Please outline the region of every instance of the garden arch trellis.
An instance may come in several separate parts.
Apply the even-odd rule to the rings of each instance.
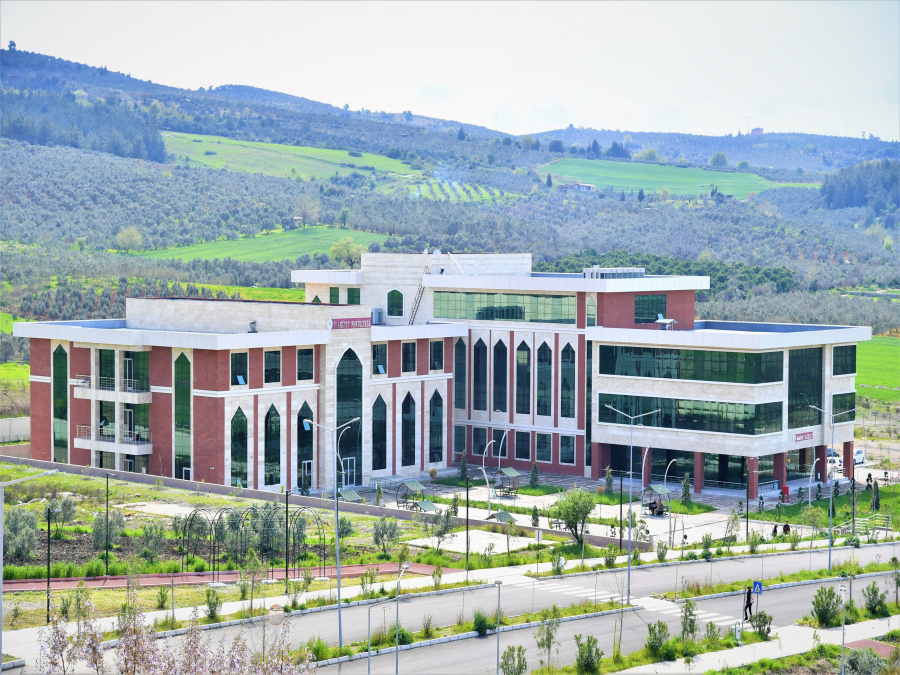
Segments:
[[[189,554],[207,558],[213,571],[217,573],[221,571],[220,555],[224,553],[239,567],[245,563],[248,550],[253,547],[261,561],[273,570],[275,558],[283,556],[285,567],[289,568],[293,559],[295,565],[301,556],[304,560],[308,556],[310,520],[314,531],[318,536],[319,576],[324,576],[326,550],[323,519],[316,509],[304,506],[296,507],[280,507],[273,503],[262,506],[209,508],[197,506],[185,519],[181,532],[182,557],[181,566],[185,572]]]

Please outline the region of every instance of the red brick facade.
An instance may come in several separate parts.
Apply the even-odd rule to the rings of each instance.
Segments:
[[[682,291],[671,291],[664,293],[635,293],[631,292],[615,293],[599,293],[597,299],[597,325],[612,328],[627,328],[653,330],[659,330],[660,326],[654,323],[642,324],[634,324],[635,314],[635,295],[666,295],[666,318],[677,320],[675,330],[693,330],[695,313],[695,293],[692,289]]]
[[[31,458],[47,461],[52,460],[52,384],[45,382],[32,382],[30,389],[31,435]],[[49,341],[44,340],[47,344],[47,349],[49,352]]]
[[[193,425],[193,449],[192,480],[221,484],[225,484],[224,469],[224,399],[199,396],[193,396],[193,415],[197,423]],[[195,362],[199,350],[194,352]],[[220,352],[227,356],[228,352]]]
[[[219,351],[211,350],[193,350],[193,385],[195,389],[213,391],[227,391],[230,387],[230,352],[223,350]]]

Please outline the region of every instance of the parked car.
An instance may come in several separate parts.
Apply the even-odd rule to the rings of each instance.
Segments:
[[[840,453],[835,450],[831,448],[829,448],[827,452],[827,456],[830,457],[840,457]]]
[[[854,451],[854,464],[860,464],[865,463],[866,459],[864,450],[860,448],[856,448]]]

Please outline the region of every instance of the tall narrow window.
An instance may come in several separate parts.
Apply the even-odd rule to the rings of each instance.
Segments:
[[[821,424],[821,413],[809,406],[822,407],[822,373],[823,348],[818,347],[805,349],[795,349],[789,351],[788,414],[788,429]]]
[[[552,351],[545,341],[538,350],[537,359],[537,387],[536,414],[543,416],[550,416],[552,412]]]
[[[597,313],[595,299],[592,297],[588,299],[586,307],[586,323],[587,327],[592,327],[596,326],[596,315]]]
[[[304,420],[314,421],[312,411],[305,401],[298,414],[297,421],[297,473],[298,485],[305,489],[311,487],[314,434],[315,427],[311,424],[309,430],[304,429]]]
[[[53,449],[53,462],[68,463],[68,393],[69,389],[68,356],[62,346],[58,345],[53,354]]]
[[[191,364],[185,354],[181,353],[174,363],[174,449],[175,477],[179,479],[191,480],[191,432],[192,428],[191,403]]]
[[[466,345],[461,337],[455,342],[454,353],[454,407],[457,409],[466,409],[466,385],[467,381],[466,362]]]
[[[586,344],[586,394],[584,403],[585,407],[585,418],[586,422],[585,433],[585,466],[591,466],[592,428],[592,379],[593,373],[592,366],[593,356],[592,341],[588,340]]]
[[[480,338],[475,345],[473,351],[473,409],[483,411],[487,410],[487,349],[485,344]]]
[[[337,370],[337,415],[336,424],[339,426],[353,419],[362,417],[362,366],[360,360],[352,349],[348,349],[341,358]],[[343,463],[343,479],[346,485],[361,485],[363,477],[362,456],[362,421],[351,425],[339,438],[339,453]]]
[[[265,417],[264,436],[264,486],[280,484],[280,416],[273,404],[269,409]]]
[[[429,454],[429,463],[441,462],[443,458],[443,399],[436,390],[430,400]]]
[[[531,432],[515,432],[515,458],[518,460],[530,461],[531,457]]]
[[[506,346],[503,341],[499,341],[494,345],[493,352],[493,411],[507,412],[507,375],[508,371],[507,362],[507,358],[508,354]]]
[[[560,464],[564,464],[575,465],[575,438],[571,436],[560,436]]]
[[[329,300],[330,304],[339,304],[340,300],[339,299],[339,287],[330,287],[329,292]]]
[[[247,487],[247,419],[241,408],[238,408],[231,421],[231,463],[230,486],[235,487]]]
[[[444,366],[443,363],[443,346],[444,348],[443,340],[430,341],[430,370],[442,370]]]
[[[575,352],[571,345],[567,344],[561,353],[560,376],[560,416],[564,418],[574,418],[575,414]]]
[[[387,441],[386,434],[387,427],[386,421],[386,404],[380,394],[373,405],[372,416],[372,470],[386,470]]]
[[[454,452],[455,455],[462,455],[466,453],[466,426],[455,426],[453,438]]]
[[[347,305],[360,305],[360,288],[347,288]]]
[[[494,429],[492,433],[493,439],[492,437],[493,442],[491,446],[491,453],[492,457],[498,457],[505,458],[508,454],[507,449],[508,439],[508,435],[504,430],[498,429]]]
[[[411,395],[408,392],[402,403],[402,466],[410,466],[415,464],[415,458],[416,450],[415,445],[416,423],[415,417],[416,413],[416,405]]]
[[[264,351],[264,383],[281,383],[281,350],[276,351]]]
[[[373,375],[383,375],[387,373],[387,344],[374,344],[372,348]]]
[[[528,345],[523,340],[518,347],[516,353],[516,414],[529,414],[531,411],[530,398],[531,374],[531,351]]]
[[[231,386],[248,385],[248,354],[245,352],[231,354]]]
[[[403,317],[403,294],[397,290],[393,290],[388,293],[387,299],[388,309],[388,316],[395,317]]]
[[[297,381],[314,380],[314,349],[297,349]]]
[[[487,441],[486,440],[487,435],[485,428],[474,427],[473,430],[473,455],[482,456],[485,454]]]
[[[99,359],[99,376],[97,384],[97,388],[102,390],[115,391],[115,350],[107,349],[100,349],[98,355]]]
[[[404,342],[402,345],[401,360],[402,368],[402,372],[416,372],[417,361],[416,352],[416,348],[417,344],[414,342]]]
[[[536,434],[536,461],[541,462],[551,462],[552,460],[551,436],[548,434]]]

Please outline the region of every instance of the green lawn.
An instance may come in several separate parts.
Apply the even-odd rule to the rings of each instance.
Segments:
[[[260,262],[287,259],[295,259],[303,254],[313,255],[323,252],[328,253],[333,243],[350,236],[357,245],[368,246],[373,240],[383,244],[385,236],[376,234],[323,226],[311,226],[304,229],[292,230],[288,232],[277,232],[229,241],[218,241],[179,247],[146,251],[138,254],[145,257],[159,259],[210,259],[230,257],[235,260]]]
[[[675,195],[696,195],[710,190],[710,184],[715,184],[720,192],[733,195],[738,199],[745,199],[750,192],[758,192],[775,187],[797,186],[819,187],[813,184],[789,184],[775,183],[754,174],[717,172],[700,169],[602,160],[563,159],[542,167],[541,171],[550,171],[556,183],[570,181],[594,184],[600,190],[611,184],[616,190],[635,191],[642,189],[647,193],[666,187]]]
[[[281,177],[295,177],[323,179],[335,174],[347,175],[361,167],[373,167],[376,171],[404,174],[413,173],[408,165],[385,156],[363,153],[361,157],[351,157],[348,151],[235,140],[213,136],[165,132],[163,135],[167,151],[179,158],[186,157],[193,163],[217,169],[255,173]]]
[[[30,366],[27,364],[5,363],[0,365],[0,380],[20,380],[27,381],[30,374]]]
[[[873,399],[878,399],[884,401],[900,401],[900,392],[892,389],[900,386],[900,339],[885,337],[873,337],[871,341],[859,343],[857,347],[857,375],[856,379],[858,396],[866,395]],[[876,385],[885,386],[889,389],[877,389]]]

